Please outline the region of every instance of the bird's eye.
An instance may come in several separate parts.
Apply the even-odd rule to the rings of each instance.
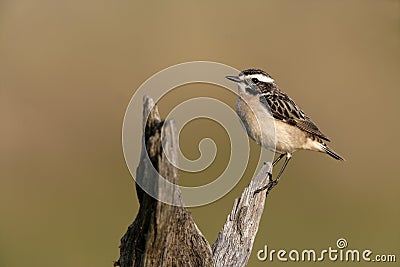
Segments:
[[[260,81],[256,78],[252,78],[252,82],[257,83]]]

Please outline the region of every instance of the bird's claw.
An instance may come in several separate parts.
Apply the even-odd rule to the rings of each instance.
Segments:
[[[279,180],[273,180],[272,177],[272,173],[268,172],[269,180],[269,182],[264,186],[260,188],[255,190],[253,194],[254,195],[262,191],[267,190],[266,192],[268,195],[268,193],[271,189],[277,185]]]

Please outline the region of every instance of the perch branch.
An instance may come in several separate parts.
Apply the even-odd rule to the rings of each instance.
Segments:
[[[268,191],[254,194],[255,190],[261,188],[269,179],[266,182],[266,177],[269,177],[267,172],[271,171],[271,163],[266,163],[252,180],[249,186],[245,188],[240,198],[235,199],[232,211],[228,216],[223,228],[219,233],[216,241],[213,246],[213,259],[215,266],[246,266],[253,246],[254,240],[258,230],[259,225],[264,208],[265,201]]]

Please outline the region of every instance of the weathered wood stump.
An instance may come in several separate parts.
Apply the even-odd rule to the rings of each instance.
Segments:
[[[235,200],[232,211],[229,215],[212,248],[195,224],[190,212],[185,207],[178,187],[167,187],[160,185],[154,174],[154,169],[169,182],[178,184],[178,171],[176,165],[178,150],[178,140],[174,121],[162,121],[152,99],[145,96],[144,101],[143,121],[144,125],[144,145],[142,149],[140,162],[136,172],[136,179],[141,179],[140,184],[145,184],[147,188],[155,198],[143,191],[141,187],[136,184],[136,190],[140,205],[137,216],[121,240],[120,251],[120,257],[113,266],[129,267],[135,266],[246,266],[251,253],[253,244],[258,228],[267,194],[263,192],[254,195],[254,191],[269,182],[267,173],[272,170],[270,162],[264,165],[239,198]],[[174,201],[183,205],[171,205],[158,201],[158,199],[168,197]]]

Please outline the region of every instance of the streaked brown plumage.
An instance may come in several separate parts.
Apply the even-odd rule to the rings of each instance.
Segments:
[[[259,69],[249,69],[243,71],[237,76],[227,76],[228,79],[238,83],[239,91],[236,110],[248,134],[258,143],[265,148],[276,152],[280,154],[273,164],[274,165],[286,155],[286,159],[283,166],[274,182],[276,184],[290,159],[293,153],[298,150],[307,150],[323,152],[338,160],[344,159],[328,147],[324,141],[330,141],[328,137],[322,133],[316,125],[287,94],[280,90],[272,77],[264,71]],[[271,119],[275,126],[275,134],[270,131]]]

